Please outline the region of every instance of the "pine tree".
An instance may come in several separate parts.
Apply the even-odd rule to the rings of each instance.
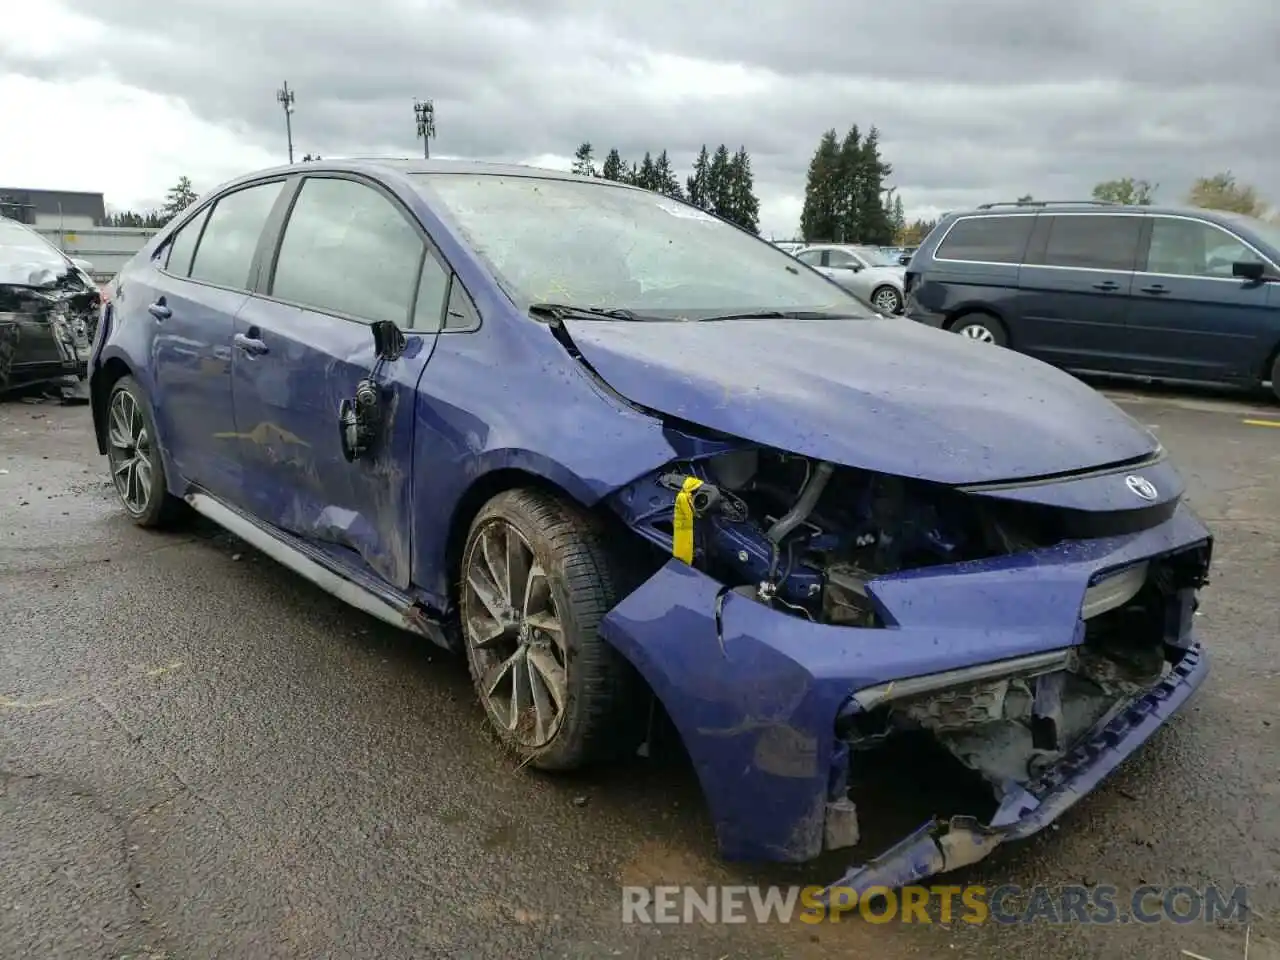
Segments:
[[[621,181],[624,176],[625,167],[616,148],[612,148],[608,153],[601,169],[601,176],[605,179],[615,181]]]
[[[710,159],[706,145],[703,144],[694,164],[693,172],[686,180],[689,202],[704,209],[710,209],[709,194]]]
[[[892,243],[893,230],[889,215],[882,201],[883,182],[892,172],[892,167],[883,161],[879,153],[878,143],[879,135],[874,125],[864,137],[861,149],[862,159],[857,195],[860,234],[856,242],[881,245]]]
[[[165,202],[159,212],[166,223],[197,200],[198,198],[188,177],[182,176],[179,180],[167,193]]]
[[[894,197],[891,217],[894,234],[894,243],[904,243],[904,237],[907,227],[905,215],[904,205],[900,195],[895,194]]]
[[[838,185],[835,190],[838,228],[832,239],[839,242],[857,242],[863,230],[863,212],[861,208],[861,188],[863,165],[862,139],[858,127],[855,123],[847,133],[840,148],[838,166]]]
[[[650,152],[646,151],[642,160],[635,183],[639,186],[649,190],[656,190],[656,173],[654,163]]]
[[[729,161],[729,212],[726,217],[743,228],[758,235],[759,229],[759,202],[754,193],[754,182],[749,155],[743,145]]]
[[[654,164],[654,184],[652,188],[665,195],[683,200],[684,194],[669,158],[667,150],[662,150]]]
[[[708,173],[707,196],[707,209],[719,216],[729,218],[732,212],[731,179],[731,158],[726,145],[722,143],[716,149],[711,161]]]
[[[572,172],[577,175],[594,177],[598,175],[593,158],[593,149],[590,142],[582,142],[575,153]]]
[[[840,177],[840,147],[835,129],[824,132],[809,166],[800,226],[802,237],[806,242],[821,242],[832,241],[838,236],[840,211],[839,200],[841,190]]]

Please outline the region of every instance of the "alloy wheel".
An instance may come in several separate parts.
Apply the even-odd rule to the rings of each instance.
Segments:
[[[563,722],[567,701],[567,648],[550,581],[524,537],[507,521],[493,517],[481,529],[471,543],[464,567],[462,610],[466,646],[486,709],[522,746],[538,750],[553,740]]]
[[[985,343],[995,343],[995,336],[989,328],[981,324],[971,324],[964,327],[960,332],[963,337]]]
[[[138,402],[130,392],[122,389],[117,391],[111,401],[108,417],[108,453],[113,482],[122,502],[132,515],[139,516],[146,511],[152,495],[153,475],[153,448],[146,420]]]
[[[900,308],[900,299],[898,294],[892,288],[883,288],[876,293],[872,301],[874,306],[882,312],[892,314],[897,312]]]

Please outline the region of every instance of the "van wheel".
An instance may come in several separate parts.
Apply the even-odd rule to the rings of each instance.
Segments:
[[[1005,328],[1001,321],[990,315],[977,313],[964,316],[956,320],[950,328],[953,332],[963,337],[980,342],[1000,346],[1007,346],[1008,338]]]
[[[1280,401],[1280,353],[1278,353],[1272,365],[1270,376],[1272,392],[1277,400]]]
[[[490,499],[473,522],[463,554],[460,593],[461,628],[471,675],[492,731],[507,748],[532,766],[549,770],[567,770],[624,753],[638,744],[632,667],[598,633],[599,624],[623,593],[623,573],[594,518],[562,499],[537,490],[517,488]]]

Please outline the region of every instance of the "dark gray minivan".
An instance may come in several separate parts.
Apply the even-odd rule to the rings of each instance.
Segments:
[[[1280,399],[1280,226],[1243,215],[1211,210],[1087,203],[1022,202],[984,205],[972,211],[946,214],[913,257],[904,280],[907,317],[975,339],[1011,347],[1067,369],[1175,381],[1215,383],[1255,389],[1268,383]]]

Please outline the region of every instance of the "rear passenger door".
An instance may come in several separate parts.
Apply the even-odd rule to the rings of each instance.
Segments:
[[[413,436],[416,389],[444,319],[451,274],[419,225],[390,190],[362,178],[317,173],[301,180],[256,295],[238,315],[232,359],[234,403],[246,467],[253,471],[253,511],[262,519],[316,543],[334,558],[366,567],[400,589],[409,585],[411,561]],[[400,358],[382,365],[376,377],[382,393],[383,424],[369,456],[347,461],[338,416],[342,402],[355,396],[359,381],[370,376],[376,362],[371,322],[392,320],[406,335],[408,346]]]
[[[1148,248],[1136,280],[1129,323],[1136,372],[1172,378],[1256,382],[1267,357],[1280,339],[1280,312],[1276,308],[1271,282],[1253,282],[1232,276],[1233,262],[1263,262],[1269,274],[1280,275],[1253,247],[1217,225],[1189,217],[1150,215]]]
[[[177,482],[191,482],[226,500],[237,502],[242,485],[242,467],[233,409],[231,382],[231,347],[235,316],[247,300],[255,268],[255,259],[268,219],[284,188],[283,178],[235,189],[206,205],[178,229],[144,269],[131,271],[117,310],[127,305],[130,315],[150,331],[150,386],[157,427]]]
[[[1123,372],[1132,365],[1133,352],[1126,325],[1143,221],[1142,215],[1082,213],[1040,214],[1019,279],[1024,350],[1059,366],[1115,372]]]

